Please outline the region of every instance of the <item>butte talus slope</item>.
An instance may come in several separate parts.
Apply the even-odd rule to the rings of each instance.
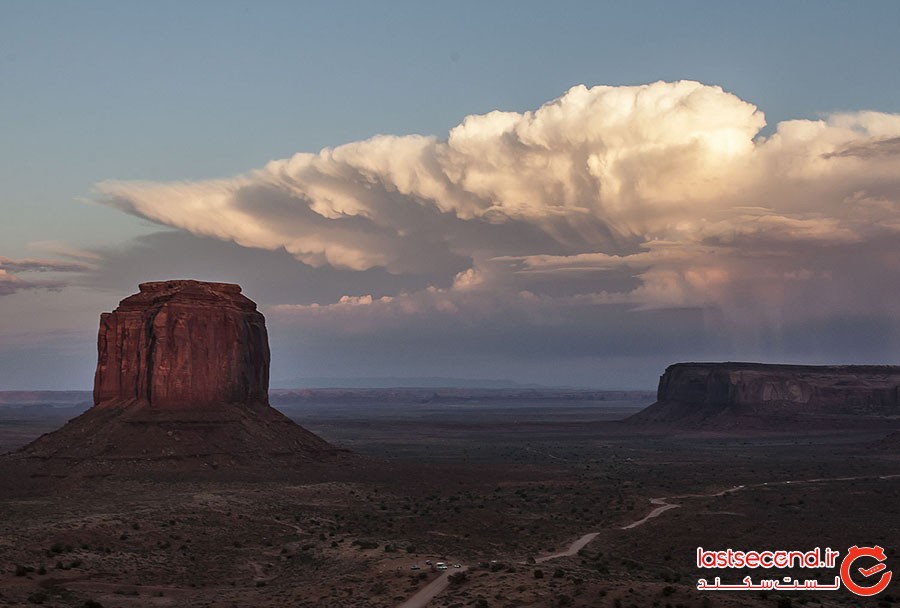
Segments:
[[[900,422],[900,366],[862,365],[828,366],[730,363],[680,363],[669,366],[660,379],[656,402],[626,421],[631,424],[737,431],[755,429],[827,430],[853,427],[896,428]]]
[[[53,433],[44,435],[14,455],[26,459],[80,461],[164,461],[197,462],[207,466],[321,459],[336,449],[268,405],[269,348],[264,318],[253,301],[242,295],[239,285],[183,280],[141,283],[140,292],[123,300],[115,311],[101,315],[98,343],[98,361],[94,386],[94,406]]]

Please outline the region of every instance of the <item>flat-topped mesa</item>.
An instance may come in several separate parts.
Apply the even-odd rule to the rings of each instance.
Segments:
[[[98,342],[98,359],[94,387],[94,404],[100,407],[128,406],[135,404],[164,408],[193,408],[225,403],[267,405],[270,355],[264,318],[253,301],[243,295],[239,285],[186,280],[140,283],[140,292],[124,299],[113,312],[101,314]]]
[[[635,422],[659,422],[710,423],[714,421],[764,419],[772,421],[790,419],[818,420],[840,418],[855,420],[900,416],[900,366],[870,365],[811,366],[728,362],[724,363],[680,363],[669,366],[660,379],[656,403],[631,418]]]
[[[681,363],[670,366],[660,379],[657,397],[658,401],[680,401],[705,405],[726,404],[739,407],[798,408],[804,407],[866,409],[897,408],[900,403],[900,367],[862,365],[824,366],[743,363]]]

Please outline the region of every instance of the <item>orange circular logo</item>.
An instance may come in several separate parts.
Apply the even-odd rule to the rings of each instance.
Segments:
[[[862,547],[854,546],[849,549],[841,564],[840,574],[844,586],[853,593],[860,596],[871,596],[879,593],[887,587],[892,577],[892,571],[883,572],[888,567],[883,563],[886,559],[884,549],[877,545],[873,547]],[[863,557],[870,557],[879,562],[869,568],[859,567],[858,570],[864,577],[868,578],[882,572],[880,579],[874,585],[868,586],[859,585],[850,578],[852,562]]]

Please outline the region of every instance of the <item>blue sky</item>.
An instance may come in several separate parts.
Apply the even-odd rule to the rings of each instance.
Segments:
[[[647,347],[627,355],[580,347],[568,354],[561,344],[540,357],[541,344],[565,343],[572,330],[529,311],[518,348],[503,348],[510,335],[462,340],[452,352],[427,345],[448,337],[438,333],[414,348],[402,325],[382,334],[368,328],[352,335],[330,332],[328,321],[312,325],[282,319],[286,306],[335,303],[342,297],[415,295],[430,286],[447,290],[469,266],[484,275],[488,265],[468,264],[486,250],[496,256],[627,252],[582,241],[540,245],[540,239],[511,229],[505,238],[533,240],[498,248],[458,245],[432,266],[329,263],[312,262],[284,253],[282,240],[262,243],[271,257],[258,261],[261,244],[240,247],[228,230],[193,228],[196,218],[162,220],[154,201],[120,189],[118,205],[98,204],[97,184],[230,178],[265,166],[267,162],[385,134],[422,134],[442,139],[468,115],[534,110],[577,85],[631,85],[687,79],[721,88],[766,114],[757,136],[771,136],[780,122],[871,110],[887,114],[900,113],[900,81],[894,76],[900,55],[896,33],[900,10],[897,2],[580,2],[328,3],[264,2],[7,2],[0,6],[0,256],[13,260],[35,259],[90,263],[89,273],[8,271],[23,281],[48,280],[57,290],[19,285],[0,297],[0,388],[89,386],[96,318],[155,272],[239,281],[264,308],[282,306],[270,319],[286,338],[275,345],[282,376],[423,375],[501,376],[547,383],[608,385],[623,377],[620,372],[596,375],[597,368],[636,370],[620,383],[647,386],[670,358],[712,356],[823,360],[866,357],[829,336],[814,347],[790,337],[804,324],[837,326],[851,344],[863,344],[872,334],[893,336],[894,318],[845,302],[813,318],[769,319],[739,335],[709,328],[719,301],[615,302],[665,316],[703,309],[707,334],[691,348]],[[891,203],[896,192],[874,167],[864,183],[846,192]],[[841,214],[807,206],[777,215],[795,221],[812,221]],[[548,293],[597,293],[593,279],[579,285],[555,283]],[[345,344],[318,363],[300,344]],[[869,126],[858,145],[891,140],[890,128]],[[445,320],[449,336],[488,320]],[[880,360],[895,355],[892,336],[868,356]],[[662,228],[641,226],[638,233],[659,240]],[[810,265],[781,274],[835,271]],[[760,194],[774,209],[782,192]],[[251,272],[255,263],[279,269],[271,274]],[[612,329],[599,322],[595,337],[601,341]],[[879,246],[896,246],[891,236],[878,234]],[[525,222],[543,234],[548,229],[531,218]],[[620,314],[598,309],[594,314],[606,319]],[[393,344],[387,356],[372,345]],[[289,276],[296,288],[276,286]],[[564,309],[573,318],[593,313]],[[434,355],[432,365],[422,364],[423,353]],[[173,251],[183,252],[185,260],[170,260]],[[629,342],[627,333],[611,342]]]

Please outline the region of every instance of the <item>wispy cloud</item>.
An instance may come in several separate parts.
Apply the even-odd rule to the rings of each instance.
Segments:
[[[50,259],[30,258],[16,259],[0,256],[0,296],[9,295],[17,291],[27,289],[43,289],[58,290],[67,285],[67,281],[47,279],[24,279],[17,275],[24,273],[69,273],[84,272],[90,269],[90,266],[84,263]]]

